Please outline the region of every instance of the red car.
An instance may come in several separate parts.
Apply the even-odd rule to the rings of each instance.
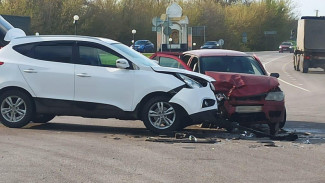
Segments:
[[[277,79],[279,73],[271,73],[269,76],[258,58],[254,56],[250,56],[242,52],[218,49],[211,49],[207,50],[195,50],[182,53],[158,52],[151,56],[150,58],[158,61],[159,65],[164,66],[184,69],[205,74],[215,79],[216,96],[225,95],[227,99],[222,107],[222,112],[225,118],[232,122],[237,122],[242,125],[264,123],[269,125],[271,134],[276,134],[279,128],[283,127],[286,121],[286,111],[285,107],[284,94],[279,87],[279,83]]]
[[[291,53],[295,52],[294,51],[294,45],[290,42],[282,42],[280,46],[279,47],[279,53],[283,53],[283,52],[287,51]]]

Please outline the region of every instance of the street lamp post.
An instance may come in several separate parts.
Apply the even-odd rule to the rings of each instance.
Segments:
[[[135,38],[136,30],[134,29],[130,32],[132,32],[133,38],[132,42],[133,44],[133,49],[135,49]]]
[[[172,38],[169,38],[170,51],[171,53],[171,46]]]
[[[74,15],[73,20],[74,18],[74,22],[73,22],[75,26],[75,35],[77,35],[77,21],[79,20],[79,16],[78,15]]]

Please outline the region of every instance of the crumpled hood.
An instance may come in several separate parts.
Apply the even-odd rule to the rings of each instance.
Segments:
[[[152,66],[152,69],[155,71],[160,72],[177,73],[181,73],[186,75],[190,75],[201,78],[209,82],[211,82],[215,81],[214,79],[208,76],[198,73],[190,71],[189,71],[182,69],[173,68],[157,66]]]
[[[270,76],[260,76],[248,74],[233,73],[219,72],[208,71],[207,70],[206,75],[210,76],[215,79],[214,85],[216,89],[216,91],[220,91],[225,93],[228,97],[232,96],[233,97],[241,97],[258,95],[269,92],[270,91],[277,88],[279,85],[278,79]]]

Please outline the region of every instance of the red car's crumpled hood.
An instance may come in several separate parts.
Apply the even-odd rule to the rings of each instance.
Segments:
[[[207,75],[215,79],[214,85],[217,91],[224,92],[229,98],[230,96],[237,97],[250,96],[262,94],[268,92],[273,89],[277,88],[279,85],[279,83],[277,79],[273,77],[269,76],[260,76],[248,74],[232,73],[220,72],[206,71],[206,75]]]

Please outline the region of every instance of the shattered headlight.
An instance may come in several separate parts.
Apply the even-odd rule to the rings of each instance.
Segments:
[[[277,91],[279,92],[269,92],[266,97],[265,100],[276,101],[283,101],[284,99],[284,93],[281,91]]]
[[[191,88],[199,88],[203,87],[200,83],[182,74],[178,74],[179,77]]]

